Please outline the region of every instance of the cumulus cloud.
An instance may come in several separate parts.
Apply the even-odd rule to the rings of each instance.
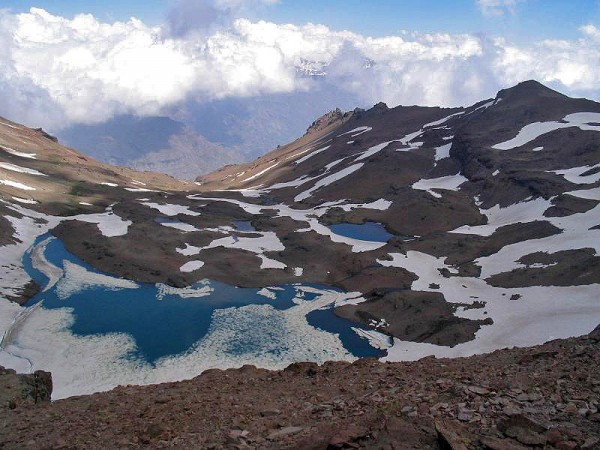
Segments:
[[[27,14],[0,13],[0,114],[33,125],[55,129],[74,123],[91,123],[104,121],[117,114],[130,113],[140,115],[160,114],[190,99],[202,102],[223,98],[311,90],[324,77],[314,80],[301,71],[312,66],[326,72],[325,81],[358,95],[366,105],[384,101],[390,105],[413,104],[452,106],[471,103],[493,95],[499,89],[533,77],[567,93],[598,98],[600,73],[600,30],[591,24],[582,27],[580,39],[572,40],[541,41],[528,46],[516,46],[504,40],[465,34],[428,34],[402,33],[397,36],[374,38],[346,31],[334,31],[323,25],[284,25],[238,18],[207,33],[207,29],[188,29],[181,35],[173,35],[171,26],[151,27],[136,19],[125,22],[103,23],[90,15],[79,15],[71,19],[55,16],[40,9],[31,9]],[[220,14],[228,8],[240,8],[252,1],[262,2],[274,0],[211,0],[210,5]]]
[[[516,6],[518,0],[476,0],[477,5],[483,14],[487,16],[501,16],[507,13],[510,14],[514,14]]]

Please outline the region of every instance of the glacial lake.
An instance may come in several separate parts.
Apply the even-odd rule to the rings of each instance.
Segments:
[[[302,303],[316,301],[323,290],[341,292],[331,287],[315,285],[284,285],[266,289],[239,288],[220,282],[206,280],[184,289],[146,283],[135,283],[100,272],[67,251],[60,240],[45,234],[36,240],[36,245],[49,238],[43,254],[49,263],[62,271],[60,279],[50,288],[31,299],[27,306],[41,302],[44,309],[70,308],[73,319],[70,330],[75,336],[107,335],[113,333],[125,333],[134,339],[135,349],[127,357],[153,364],[162,358],[187,353],[210,332],[214,333],[216,324],[214,318],[224,311],[239,310],[252,305],[266,305],[278,311],[288,311]],[[337,335],[346,350],[355,357],[382,357],[384,352],[370,345],[368,340],[359,336],[352,328],[367,329],[361,325],[335,316],[331,304],[326,307],[308,311],[306,318],[308,325],[325,332]],[[267,325],[274,329],[257,332],[250,326],[242,330],[236,342],[230,343],[224,351],[245,358],[252,364],[252,354],[270,352],[274,358],[288,346],[285,329],[280,328],[276,320],[266,320]],[[28,274],[41,286],[47,286],[50,278],[34,268],[31,252],[27,252],[23,262]],[[263,339],[256,336],[266,334],[273,337],[265,351]]]
[[[378,242],[386,242],[395,235],[389,233],[381,223],[373,222],[366,222],[362,224],[343,223],[331,225],[328,227],[336,234],[342,236],[365,241]]]

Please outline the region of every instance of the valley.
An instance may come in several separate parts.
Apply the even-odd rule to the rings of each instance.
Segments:
[[[373,356],[384,362],[414,361],[426,357],[464,357],[511,347],[527,347],[590,333],[600,322],[598,291],[600,280],[600,103],[567,97],[532,80],[498,92],[497,96],[463,108],[395,107],[378,104],[369,110],[333,111],[314,122],[302,137],[246,164],[228,166],[191,182],[152,172],[139,172],[97,162],[54,141],[50,136],[4,119],[0,120],[0,298],[1,365],[22,372],[50,370],[54,381],[53,400],[104,391],[126,384],[144,385],[191,379],[206,370],[236,368],[249,364],[266,369],[282,369],[296,362],[352,361]]]

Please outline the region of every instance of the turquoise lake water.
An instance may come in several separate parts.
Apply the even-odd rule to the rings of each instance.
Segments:
[[[341,224],[330,225],[329,228],[336,234],[355,239],[374,242],[386,242],[395,235],[389,233],[381,223],[373,222],[366,222],[362,224],[339,223]]]
[[[279,286],[280,290],[273,290],[277,298],[271,299],[259,294],[259,289],[241,288],[218,282],[206,280],[191,287],[200,289],[209,285],[212,291],[208,296],[182,298],[175,294],[161,293],[155,284],[139,283],[137,288],[116,290],[95,286],[83,286],[63,300],[57,293],[58,283],[50,289],[35,296],[27,306],[43,301],[43,307],[48,309],[71,308],[75,320],[70,328],[73,334],[81,336],[98,335],[110,333],[128,333],[137,344],[131,358],[141,358],[152,364],[162,357],[185,353],[206,335],[211,325],[213,312],[219,309],[268,304],[277,309],[284,310],[295,306],[293,299],[303,287],[294,285]],[[371,346],[367,340],[358,336],[350,327],[367,329],[361,325],[335,316],[332,307],[308,313],[307,320],[310,325],[321,330],[338,334],[345,348],[356,357],[383,356],[384,352]],[[53,238],[46,247],[45,254],[47,261],[64,270],[65,260],[94,273],[101,273],[67,251],[60,240]],[[49,284],[46,276],[33,268],[30,254],[26,253],[23,261],[27,271],[34,280],[42,286]],[[249,336],[228,350],[234,354],[246,355],[252,352],[252,340]],[[304,291],[302,299],[312,301],[319,295]],[[310,285],[315,288],[335,290],[326,286]],[[36,242],[37,244],[50,235],[43,235]]]

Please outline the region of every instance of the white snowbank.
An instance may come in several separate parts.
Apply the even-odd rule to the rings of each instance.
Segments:
[[[180,271],[183,272],[187,273],[195,271],[199,269],[204,266],[204,262],[202,261],[197,260],[193,261],[190,261],[186,263],[180,267]]]
[[[295,164],[299,164],[304,162],[314,156],[330,148],[331,146],[329,145],[327,146],[326,146],[317,150],[313,151],[307,155],[295,161]]]
[[[186,232],[191,232],[200,231],[198,228],[190,224],[185,223],[180,221],[175,221],[171,222],[160,222],[159,221],[160,225],[171,228],[179,230],[188,233]]]
[[[21,173],[38,176],[47,176],[47,175],[34,169],[24,167],[9,163],[1,162],[0,163],[0,168],[11,171]]]
[[[600,170],[596,173],[586,176],[582,176],[582,174],[590,170],[600,168],[600,164],[595,164],[597,165],[576,167],[568,169],[556,170],[547,171],[559,175],[561,175],[568,181],[575,184],[591,184],[600,181]]]
[[[558,129],[576,127],[584,131],[600,131],[600,125],[591,125],[594,124],[600,124],[600,113],[586,112],[582,112],[568,115],[564,117],[563,122],[554,121],[546,122],[534,122],[523,127],[515,137],[507,141],[492,146],[492,148],[500,150],[507,150],[522,146],[534,140],[542,135]]]
[[[157,203],[151,202],[142,202],[141,204],[157,210],[161,213],[170,216],[175,216],[179,214],[187,215],[192,216],[199,216],[201,213],[190,210],[189,207],[180,205],[172,204],[167,203],[163,205]]]
[[[276,162],[274,164],[255,174],[249,177],[242,180],[241,181],[241,182],[245,182],[250,181],[259,177],[268,171],[275,167],[280,163]]]
[[[439,120],[431,122],[426,124],[422,127],[423,129],[432,127],[440,125],[446,122],[452,118],[464,114],[464,110],[459,112],[455,113],[445,117]]]
[[[181,254],[188,256],[197,255],[202,249],[201,247],[197,247],[186,243],[186,247],[184,248],[176,248],[176,251]]]
[[[387,141],[369,148],[369,149],[359,155],[354,161],[357,162],[366,159],[382,150],[390,144],[394,142],[398,142],[397,140],[393,140],[391,141]]]
[[[488,223],[484,225],[474,226],[465,225],[451,231],[451,233],[472,234],[483,236],[489,236],[495,232],[500,227],[516,223],[525,223],[537,220],[549,220],[543,216],[543,212],[551,206],[551,201],[538,198],[537,199],[513,204],[503,208],[498,205],[496,205],[489,209],[479,211],[488,217]]]
[[[464,176],[459,173],[459,174],[441,177],[433,179],[422,179],[416,182],[412,186],[413,189],[422,190],[426,191],[436,198],[442,198],[441,194],[434,191],[433,189],[440,189],[458,191],[459,186],[468,180]]]
[[[10,154],[14,156],[16,156],[29,159],[37,159],[36,154],[37,153],[27,153],[16,150],[9,147],[0,146],[0,150],[1,149]]]
[[[567,194],[577,197],[585,199],[595,200],[600,201],[600,188],[595,188],[591,189],[586,189],[567,192],[564,193]]]
[[[410,251],[405,255],[392,253],[393,261],[377,261],[383,265],[405,268],[419,276],[412,286],[412,290],[439,292],[443,293],[446,300],[453,303],[471,303],[476,300],[486,301],[485,308],[458,311],[456,315],[471,319],[482,319],[492,317],[494,324],[483,326],[476,334],[476,339],[450,348],[430,344],[406,342],[396,338],[384,361],[415,360],[425,356],[449,357],[466,356],[507,347],[537,345],[552,339],[576,336],[588,333],[595,327],[600,316],[600,304],[596,301],[599,285],[564,287],[535,287],[507,289],[490,287],[483,279],[464,277],[455,277],[445,278],[438,270],[445,268],[455,272],[454,268],[443,263],[443,258],[438,258],[419,252]],[[522,295],[519,300],[511,301],[510,297],[514,294]],[[439,285],[439,289],[429,288],[431,283]]]
[[[12,199],[20,203],[27,204],[37,204],[39,203],[35,200],[31,199],[26,199],[19,197],[12,196]]]
[[[0,184],[1,184],[19,189],[31,191],[33,191],[37,189],[19,182],[17,182],[10,180],[6,180],[0,179]]]
[[[436,147],[435,150],[435,158],[436,164],[438,160],[444,159],[450,157],[450,150],[452,146],[452,143],[449,143],[442,146]]]
[[[372,130],[372,127],[366,126],[361,126],[336,136],[339,137],[343,136],[351,133],[351,137],[355,137]]]
[[[353,173],[363,167],[364,163],[357,163],[343,169],[324,178],[320,180],[311,188],[295,196],[294,201],[299,202],[311,196],[313,192],[323,187],[328,186],[333,183],[340,180],[349,175]]]
[[[129,226],[134,222],[128,220],[124,220],[119,216],[112,212],[112,208],[109,207],[107,211],[103,213],[91,214],[81,214],[64,218],[64,220],[76,220],[84,222],[97,224],[98,228],[104,237],[111,237],[122,236],[127,234]]]

